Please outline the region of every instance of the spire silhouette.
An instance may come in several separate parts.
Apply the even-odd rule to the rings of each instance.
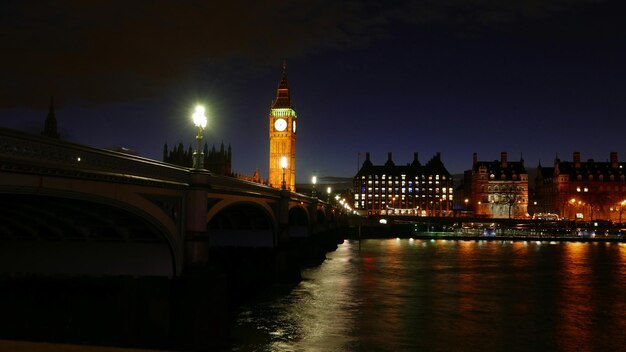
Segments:
[[[49,111],[45,121],[44,129],[42,133],[43,136],[54,138],[61,138],[57,130],[57,122],[55,114],[54,107],[53,97],[51,97],[50,102]]]

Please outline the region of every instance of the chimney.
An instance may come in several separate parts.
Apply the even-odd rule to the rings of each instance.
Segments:
[[[369,161],[370,159],[370,153],[368,152],[366,152],[366,161]]]
[[[574,152],[573,155],[574,167],[576,168],[580,168],[581,165],[580,152]]]
[[[472,160],[474,166],[475,165],[477,164],[477,153],[475,152],[474,151],[473,156]]]
[[[416,152],[414,152],[414,158],[413,162],[417,163],[418,161],[418,153]]]
[[[392,160],[392,153],[390,152],[388,152],[388,159],[385,164],[386,167],[391,167],[395,166],[395,165]]]
[[[610,155],[611,168],[618,168],[618,157],[617,152],[611,152]]]
[[[502,168],[506,168],[507,166],[507,152],[501,152],[501,166]]]

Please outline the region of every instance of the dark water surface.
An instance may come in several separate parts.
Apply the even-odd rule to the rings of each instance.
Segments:
[[[391,239],[362,241],[360,250],[357,241],[346,241],[320,266],[303,271],[303,281],[295,287],[276,287],[240,309],[233,327],[234,351],[626,351],[626,244],[616,243],[465,241]]]

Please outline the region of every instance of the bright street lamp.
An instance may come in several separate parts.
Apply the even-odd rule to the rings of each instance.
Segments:
[[[314,176],[312,176],[312,197],[315,197],[316,195],[316,188],[317,178],[314,174]]]
[[[283,173],[282,174],[282,182],[281,189],[285,190],[286,188],[285,175],[285,171],[288,165],[287,158],[286,156],[282,156],[280,160],[280,165],[282,169]]]
[[[193,114],[192,117],[194,125],[196,126],[198,130],[196,138],[198,145],[196,150],[193,155],[193,168],[200,169],[204,167],[203,163],[204,156],[201,147],[201,142],[203,138],[203,131],[207,124],[207,119],[205,115],[205,108],[201,105],[197,105]]]
[[[327,188],[327,200],[329,204],[330,202],[330,198],[332,190],[330,186],[328,187]]]

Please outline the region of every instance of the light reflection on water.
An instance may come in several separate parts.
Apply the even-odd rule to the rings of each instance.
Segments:
[[[292,288],[278,288],[240,310],[233,329],[234,351],[339,351],[372,350],[393,351],[402,350],[445,351],[615,351],[622,350],[626,336],[626,245],[612,244],[504,241],[441,241],[392,239],[363,241],[359,250],[358,242],[344,242],[322,265],[303,271],[304,281]]]

